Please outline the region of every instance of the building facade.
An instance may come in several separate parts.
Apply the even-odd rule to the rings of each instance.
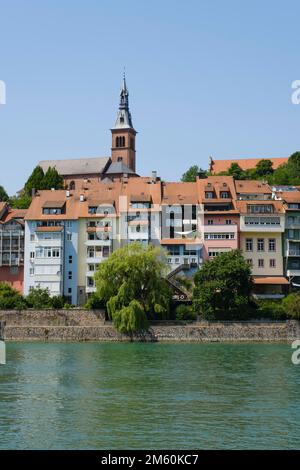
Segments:
[[[25,236],[24,229],[24,217],[27,211],[21,210],[14,210],[9,207],[7,203],[0,203],[0,282],[6,282],[19,291],[23,294],[24,263],[24,240]]]

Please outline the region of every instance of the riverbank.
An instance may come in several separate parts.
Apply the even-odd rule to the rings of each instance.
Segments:
[[[75,310],[44,310],[36,311],[32,310],[18,311],[0,311],[0,321],[5,323],[5,341],[42,341],[57,342],[61,341],[82,342],[92,341],[105,342],[125,342],[132,341],[165,342],[257,342],[289,342],[300,338],[300,322],[294,320],[275,322],[269,321],[225,322],[196,322],[189,324],[160,323],[153,324],[146,335],[136,335],[132,338],[118,333],[111,323],[105,321],[104,311],[100,310],[93,311],[77,309]]]

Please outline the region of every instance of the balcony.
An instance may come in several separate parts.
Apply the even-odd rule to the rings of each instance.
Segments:
[[[58,266],[62,265],[62,261],[63,261],[61,257],[53,258],[48,257],[44,257],[42,258],[38,258],[32,259],[32,263],[33,261],[35,265],[58,265]]]
[[[100,246],[111,246],[112,242],[112,240],[105,240],[97,239],[95,240],[86,240],[85,245],[89,247]]]
[[[95,293],[96,291],[96,287],[92,287],[88,286],[90,287],[86,287],[86,292],[87,294],[91,293]]]
[[[35,273],[33,277],[34,277],[35,282],[60,282],[62,279],[62,274],[37,274]]]
[[[186,256],[188,255],[177,255],[179,256],[173,255],[169,256],[167,256],[168,264],[171,265],[194,265],[198,265],[202,263],[202,259],[200,258],[196,255]]]
[[[107,257],[109,256],[99,256],[93,255],[95,256],[89,256],[89,254],[88,254],[86,259],[86,263],[91,264],[99,264],[109,258]]]
[[[300,276],[300,265],[299,268],[292,268],[287,270],[287,276],[290,277],[296,276],[296,277]]]
[[[61,239],[44,239],[38,238],[36,241],[36,247],[44,247],[42,248],[49,247],[53,247],[62,248],[63,244],[63,240]]]
[[[286,256],[300,256],[300,249],[291,249],[291,248],[286,251]]]

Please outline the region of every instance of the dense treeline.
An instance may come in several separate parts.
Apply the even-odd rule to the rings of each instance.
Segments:
[[[62,176],[58,174],[57,169],[49,167],[45,174],[43,170],[40,166],[37,166],[32,173],[25,184],[24,188],[15,196],[9,197],[4,188],[0,185],[0,201],[10,202],[11,207],[21,209],[25,209],[29,207],[32,199],[32,189],[38,190],[55,189],[63,189],[64,185],[64,181]]]
[[[259,179],[267,181],[270,185],[300,185],[300,152],[294,152],[289,158],[287,163],[281,165],[276,169],[274,169],[272,161],[268,159],[263,159],[258,162],[255,168],[246,170],[244,170],[236,163],[232,163],[229,169],[225,172],[218,173],[218,175],[231,176],[237,180],[243,180],[250,179],[259,180]],[[196,181],[196,177],[204,178],[212,174],[208,171],[205,171],[196,165],[192,165],[182,176],[181,181],[186,182],[192,182]]]

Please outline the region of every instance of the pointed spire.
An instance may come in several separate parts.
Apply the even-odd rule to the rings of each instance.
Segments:
[[[129,94],[126,83],[125,68],[124,68],[122,85],[120,93],[120,97],[119,110],[116,122],[114,128],[133,128],[131,116],[129,109]]]

